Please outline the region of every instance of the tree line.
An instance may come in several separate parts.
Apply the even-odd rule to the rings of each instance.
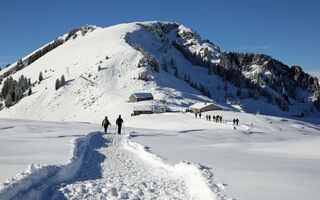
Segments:
[[[8,107],[12,106],[15,102],[19,101],[23,96],[24,92],[29,89],[28,94],[29,95],[33,94],[32,93],[31,86],[31,79],[21,75],[18,81],[13,79],[11,76],[4,81],[0,96],[3,99],[5,99],[5,106]]]

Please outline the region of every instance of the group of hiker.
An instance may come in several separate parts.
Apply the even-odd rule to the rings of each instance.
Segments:
[[[217,122],[222,122],[223,117],[221,116],[223,115],[206,115],[205,118],[208,121],[212,121],[210,120]],[[238,127],[239,123],[239,119],[238,118],[234,118],[233,121],[233,125],[237,125]],[[202,114],[200,113],[195,113],[195,118],[198,118],[198,116],[201,120]],[[253,123],[251,123],[251,127],[253,127]]]
[[[122,118],[121,119],[121,115],[120,114],[116,121],[116,125],[118,126],[118,134],[121,134],[121,130],[123,122],[124,122]],[[110,121],[109,121],[107,116],[104,117],[106,118],[102,121],[102,125],[104,128],[105,133],[107,133],[108,127],[110,125],[111,125]]]
[[[213,116],[209,115],[206,115],[206,120],[211,121],[212,118],[212,121],[221,122],[222,122],[222,116],[220,115],[211,115]],[[199,113],[195,113],[195,118],[198,118],[199,115],[200,120],[202,115],[201,113],[197,114]]]
[[[214,115],[210,116],[212,115],[206,115],[206,120],[211,121],[212,118],[212,121],[218,122],[222,122],[222,116],[220,115],[215,115],[217,116]]]

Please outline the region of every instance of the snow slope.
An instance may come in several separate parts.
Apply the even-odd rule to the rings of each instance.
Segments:
[[[121,114],[129,117],[135,104],[125,103],[133,92],[152,92],[157,103],[166,101],[172,107],[178,109],[198,100],[210,100],[202,96],[200,92],[190,87],[184,81],[176,79],[173,75],[163,73],[154,81],[145,82],[137,79],[139,73],[141,72],[142,68],[137,68],[137,64],[142,57],[141,53],[136,50],[127,43],[125,39],[127,33],[138,31],[144,31],[141,27],[133,23],[129,24],[122,24],[102,29],[97,29],[82,36],[69,40],[48,53],[28,66],[12,75],[15,80],[22,75],[32,79],[33,82],[37,80],[40,72],[43,72],[44,80],[39,84],[35,84],[32,95],[24,97],[17,103],[9,108],[3,108],[0,113],[0,117],[7,117],[50,120],[69,121],[84,121],[97,122],[106,114],[114,116]],[[66,84],[58,90],[55,90],[55,81],[63,75],[66,77]],[[98,72],[98,66],[102,68]]]

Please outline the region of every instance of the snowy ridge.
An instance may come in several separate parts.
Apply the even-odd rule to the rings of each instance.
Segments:
[[[40,58],[54,49],[71,39],[73,40],[80,37],[83,37],[89,33],[102,28],[92,25],[85,25],[81,27],[73,29],[73,30],[68,33],[63,35],[48,43],[37,49],[31,53],[21,59],[23,67],[22,68],[31,64],[33,63],[29,63],[32,56],[34,56],[41,51],[42,51],[57,42],[61,43],[57,45],[56,46],[46,50],[43,54],[34,60],[31,62],[33,62]],[[9,66],[2,70],[2,76],[6,74],[6,75],[10,75],[16,72],[17,71],[16,66],[17,68],[18,61],[16,61]]]
[[[98,132],[94,132],[87,135],[86,137],[73,140],[73,156],[69,163],[64,165],[57,166],[53,165],[36,165],[30,164],[27,170],[18,174],[14,177],[8,178],[8,180],[0,185],[0,199],[4,200],[15,199],[42,199],[48,194],[50,198],[54,198],[52,194],[44,193],[52,189],[53,186],[70,179],[74,178],[78,172],[82,164],[84,156],[86,152],[92,138]]]
[[[186,162],[181,162],[177,164],[173,165],[166,164],[161,158],[147,150],[147,148],[143,146],[128,139],[123,140],[123,148],[135,154],[140,158],[145,161],[158,168],[162,168],[166,169],[169,173],[182,179],[183,179],[186,184],[187,190],[189,194],[189,199],[204,199],[202,200],[211,199],[224,199],[226,195],[225,194],[223,187],[221,183],[215,183],[214,177],[210,170],[204,166],[199,165]]]

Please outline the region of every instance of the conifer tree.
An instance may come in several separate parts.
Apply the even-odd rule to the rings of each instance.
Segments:
[[[7,78],[4,82],[3,86],[1,91],[2,97],[6,97],[8,93],[9,89],[9,85],[8,80]]]
[[[237,91],[236,95],[240,97],[242,96],[242,88],[240,87]]]
[[[208,73],[211,77],[212,73],[212,70],[210,66],[208,69]]]
[[[225,81],[224,90],[225,91],[229,90],[228,89],[227,83]]]
[[[43,79],[43,76],[41,71],[39,74],[39,81],[40,83]]]
[[[61,85],[60,84],[60,80],[58,79],[56,79],[55,85],[55,89],[58,90],[59,89]]]
[[[160,65],[162,65],[162,69],[167,72],[168,72],[168,67],[166,62],[164,62]]]
[[[11,106],[13,102],[12,99],[11,94],[8,94],[5,101],[5,105],[6,107],[10,107]]]
[[[63,74],[61,77],[60,84],[61,86],[64,85],[65,81],[65,78]]]
[[[179,76],[178,69],[176,67],[174,74],[175,77],[179,78]]]
[[[23,93],[21,88],[20,87],[16,87],[14,90],[14,98],[15,100],[13,101],[17,101],[21,99],[22,95],[22,93]]]

